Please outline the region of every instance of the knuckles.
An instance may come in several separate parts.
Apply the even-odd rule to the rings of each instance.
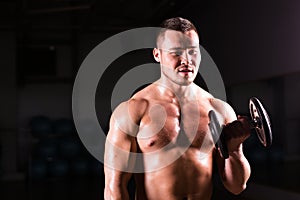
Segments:
[[[238,116],[238,119],[227,124],[223,126],[222,130],[222,134],[224,134],[225,140],[236,139],[240,139],[241,141],[242,142],[247,139],[250,135],[251,130],[250,129],[249,119],[247,117],[243,116]]]

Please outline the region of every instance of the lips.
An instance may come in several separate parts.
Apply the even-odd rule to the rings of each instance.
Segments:
[[[193,73],[194,71],[194,69],[190,67],[181,67],[183,68],[179,68],[178,71],[180,73]]]

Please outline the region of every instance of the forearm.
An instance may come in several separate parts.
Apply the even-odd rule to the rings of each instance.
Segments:
[[[107,185],[105,188],[104,194],[105,198],[105,200],[129,200],[129,195],[126,187],[118,186],[111,186]]]
[[[105,179],[104,200],[129,200],[129,196],[127,188],[128,182],[130,178],[132,175],[129,173],[127,173],[112,169],[104,165]]]
[[[250,167],[249,163],[245,157],[242,150],[242,147],[240,147],[239,150],[229,152],[229,158],[224,160],[224,170],[222,176],[223,181],[226,188],[231,192],[235,194],[239,194],[240,193],[246,188],[246,184],[250,176]]]

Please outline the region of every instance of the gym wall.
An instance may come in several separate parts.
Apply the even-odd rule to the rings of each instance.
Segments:
[[[16,33],[7,31],[9,32],[0,32],[0,53],[1,57],[0,62],[0,82],[1,80],[0,89],[1,93],[0,104],[1,115],[0,116],[0,145],[2,153],[0,163],[0,174],[13,174],[17,171],[16,167],[17,159],[16,161],[17,147],[17,116],[18,108],[17,99],[16,74]]]

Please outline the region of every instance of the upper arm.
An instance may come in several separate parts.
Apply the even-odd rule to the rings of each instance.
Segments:
[[[236,120],[237,118],[235,111],[233,109],[227,102],[217,99],[216,100],[215,98],[211,100],[211,103],[213,107],[221,116],[223,123],[226,124]]]
[[[226,102],[224,102],[225,112],[225,124],[229,123],[233,121],[237,120],[237,117],[235,112],[231,106]]]
[[[219,173],[222,181],[226,189],[233,193],[237,194],[241,192],[245,186],[245,181],[249,179],[248,171],[250,171],[249,165],[247,160],[243,155],[242,151],[239,152],[242,154],[231,154],[229,159],[225,160],[217,149],[215,149],[216,160]],[[232,107],[227,103],[220,100],[215,100],[215,109],[222,115],[224,120],[224,124],[227,124],[237,120],[236,114]],[[242,149],[242,142],[239,148]]]
[[[110,121],[110,128],[106,139],[105,150],[105,155],[104,159],[106,184],[118,185],[123,185],[127,184],[131,174],[130,172],[134,166],[135,162],[134,157],[131,152],[137,152],[137,145],[135,136],[138,131],[140,118],[141,118],[143,113],[141,111],[143,107],[140,102],[133,100],[121,103],[115,110],[112,115]]]

